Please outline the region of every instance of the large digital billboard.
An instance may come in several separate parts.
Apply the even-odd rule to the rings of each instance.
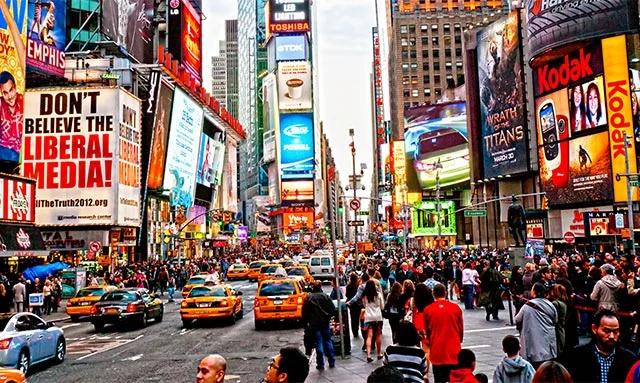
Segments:
[[[171,118],[171,126],[167,148],[165,170],[163,182],[163,188],[166,194],[171,196],[171,206],[181,206],[187,209],[193,205],[196,182],[196,167],[198,160],[198,152],[203,120],[203,109],[180,88],[175,88]]]
[[[523,78],[523,66],[520,45],[518,12],[514,11],[478,33],[477,39],[479,87],[480,91],[480,112],[484,169],[484,177],[489,178],[526,172],[528,168],[528,149]]]
[[[313,108],[312,99],[312,89],[311,66],[309,62],[281,62],[278,66],[278,83],[279,105],[280,111],[305,110],[309,110]]]
[[[263,143],[264,147],[263,152],[263,159],[265,163],[270,163],[276,159],[276,144],[275,139],[276,133],[279,127],[278,94],[277,91],[277,79],[275,74],[270,73],[262,79],[263,117],[263,124],[264,128],[263,139]]]
[[[28,0],[2,1],[0,8],[0,38],[2,49],[0,56],[0,156],[0,172],[7,173],[17,173],[19,169],[23,127],[25,82],[27,14]]]
[[[310,21],[311,17],[310,13],[309,0],[269,0],[268,8],[267,32],[276,34],[310,32]]]
[[[416,235],[435,236],[439,233],[444,236],[454,236],[457,234],[456,227],[456,217],[454,201],[448,200],[441,200],[440,205],[439,220],[438,217],[438,205],[436,201],[423,201],[414,204],[412,211],[412,234]]]
[[[29,2],[29,20],[27,38],[27,65],[28,69],[43,73],[64,77],[66,34],[66,0],[49,0],[47,1],[33,0]]]
[[[308,56],[307,39],[304,34],[298,35],[291,35],[275,36],[275,46],[276,56],[275,58],[277,62],[284,61],[288,61],[307,60]]]
[[[585,0],[577,1],[555,0],[525,0],[527,41],[532,56],[536,56],[544,52],[563,45],[580,40],[626,32],[637,29],[638,21],[638,5],[636,0]]]
[[[141,129],[140,100],[126,91],[116,88],[66,88],[28,91],[26,95],[23,162],[24,177],[37,179],[36,222],[46,226],[69,225],[105,225],[138,226],[140,222],[140,151]]]
[[[451,102],[441,104],[420,106],[405,109],[405,144],[407,163],[407,185],[410,192],[419,192],[423,190],[434,190],[436,186],[436,175],[439,175],[439,187],[448,187],[469,181],[470,177],[468,136],[467,132],[466,107],[464,102]]]
[[[313,206],[314,198],[314,180],[301,180],[291,181],[283,180],[281,183],[281,204],[284,206]]]
[[[297,114],[280,114],[279,148],[278,152],[281,178],[282,180],[301,179],[314,179],[315,160],[313,114],[311,113],[299,113]]]
[[[171,0],[169,3],[169,28],[168,38],[169,42],[168,51],[172,54],[173,58],[179,61],[196,80],[200,81],[202,69],[202,31],[201,16],[193,7],[188,0]]]
[[[153,43],[154,25],[153,18],[155,13],[153,0],[101,0],[102,29],[102,33],[117,44],[122,47],[136,59],[143,63],[151,63],[153,60]]]
[[[151,189],[160,189],[163,184],[164,170],[171,117],[171,113],[173,98],[173,90],[163,81],[161,81],[158,96],[158,100],[155,107],[155,116],[153,125],[152,142],[147,182],[147,186]]]

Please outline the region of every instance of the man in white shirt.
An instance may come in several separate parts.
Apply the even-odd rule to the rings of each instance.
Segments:
[[[467,262],[462,272],[462,279],[463,295],[464,299],[465,309],[470,310],[475,309],[474,304],[474,300],[475,286],[479,284],[479,275],[476,270],[471,268],[471,263]]]

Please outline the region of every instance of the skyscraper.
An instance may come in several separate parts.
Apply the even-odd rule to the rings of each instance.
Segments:
[[[226,108],[234,117],[238,117],[238,20],[226,20],[226,26],[225,30],[226,34],[225,48],[226,54]]]
[[[212,57],[212,94],[220,103],[220,105],[228,109],[227,99],[228,95],[228,85],[227,62],[227,53],[226,49],[227,45],[227,41],[219,41],[219,55]]]

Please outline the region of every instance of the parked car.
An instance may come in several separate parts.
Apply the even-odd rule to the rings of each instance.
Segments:
[[[27,374],[32,365],[52,360],[58,363],[62,363],[66,355],[66,344],[63,331],[52,322],[47,322],[33,313],[0,313],[0,364],[0,365],[20,370],[23,374]]]
[[[148,290],[139,288],[126,288],[112,291],[102,296],[101,300],[93,306],[92,313],[90,320],[94,326],[96,331],[101,331],[106,324],[136,323],[142,327],[146,327],[150,319],[155,319],[156,322],[161,322],[163,318],[164,307],[162,301],[154,295],[150,294]]]

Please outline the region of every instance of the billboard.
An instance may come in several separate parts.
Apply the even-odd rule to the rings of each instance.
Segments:
[[[313,209],[306,209],[301,211],[297,211],[294,209],[289,209],[283,213],[283,228],[285,232],[304,230],[313,230],[315,225],[314,223],[315,217]]]
[[[423,190],[434,190],[436,186],[436,175],[438,175],[440,187],[448,187],[469,181],[470,177],[468,137],[466,115],[466,107],[464,102],[451,102],[441,104],[420,106],[405,109],[405,147],[407,163],[407,185],[410,192],[419,192]]]
[[[278,84],[279,106],[280,111],[303,110],[308,110],[312,109],[312,92],[311,65],[307,62],[283,62],[278,65]]]
[[[200,147],[198,157],[198,162],[196,176],[196,182],[206,187],[210,187],[214,177],[214,155],[215,150],[213,146],[213,139],[209,136],[203,133],[202,132],[200,139]]]
[[[270,73],[262,79],[263,111],[263,124],[264,128],[263,139],[264,144],[263,157],[263,162],[268,163],[276,159],[275,137],[279,127],[279,119],[277,85],[277,79],[275,74]]]
[[[310,21],[311,17],[310,13],[309,0],[268,0],[268,7],[267,32],[279,34],[289,33],[310,32]]]
[[[196,167],[198,160],[198,152],[203,120],[203,109],[180,88],[175,88],[171,118],[171,127],[168,141],[163,183],[163,189],[171,191],[164,193],[171,196],[171,206],[180,206],[188,208],[193,205],[196,182]]]
[[[279,147],[278,154],[281,179],[314,179],[315,162],[313,113],[299,113],[297,114],[280,114]]]
[[[153,0],[101,0],[102,19],[101,23],[102,27],[102,33],[109,39],[122,47],[137,60],[143,63],[152,63],[153,59],[153,36],[154,32],[153,23],[153,18],[155,13]]]
[[[308,206],[313,205],[314,197],[314,181],[312,180],[307,180],[295,181],[291,180],[287,181],[283,180],[281,183],[281,204],[284,206]]]
[[[224,163],[224,171],[223,169],[226,195],[226,204],[224,205],[229,211],[238,212],[238,196],[237,183],[238,179],[237,170],[237,154],[238,150],[236,141],[227,139],[226,154],[226,160]]]
[[[39,224],[45,226],[72,225],[103,225],[140,226],[140,166],[141,104],[139,99],[119,88],[60,88],[27,92],[24,131],[23,171],[25,177],[37,179],[36,219]]]
[[[0,176],[0,222],[31,223],[35,223],[35,218],[36,186],[34,181],[10,176]]]
[[[24,109],[25,76],[26,56],[25,50],[26,40],[28,0],[14,0],[3,2],[0,14],[0,37],[2,53],[0,59],[0,172],[7,173],[15,173],[19,171],[23,127]]]
[[[222,182],[222,172],[224,167],[225,153],[225,143],[215,140],[211,141],[214,150],[213,165],[213,171],[212,175],[213,177],[211,181],[213,185],[220,185]]]
[[[277,62],[288,61],[307,60],[308,56],[308,47],[306,35],[302,34],[298,35],[284,35],[275,37],[275,48],[276,56],[275,58]]]
[[[637,2],[632,0],[583,0],[579,1],[555,0],[525,0],[527,40],[532,57],[549,50],[571,42],[602,36],[627,32],[637,28],[638,10]]]
[[[414,204],[412,211],[412,233],[416,236],[437,236],[439,232],[444,236],[454,236],[457,234],[456,227],[456,220],[455,205],[454,201],[448,200],[440,200],[440,215],[439,219],[440,223],[438,226],[438,209],[436,201],[423,201]]]
[[[197,81],[200,81],[202,69],[202,33],[201,16],[193,7],[188,0],[173,0],[169,2],[168,50],[172,55],[174,59],[178,60]]]
[[[166,82],[161,81],[158,96],[158,100],[155,107],[155,116],[153,125],[152,142],[150,157],[150,161],[148,173],[147,186],[151,189],[160,189],[163,184],[164,168],[166,157],[167,144],[169,135],[169,130],[171,119],[171,113],[173,98],[173,91]]]
[[[485,178],[522,173],[528,171],[528,149],[524,90],[522,57],[520,47],[518,11],[514,11],[478,33],[477,40],[478,62],[478,74],[480,94],[480,118],[482,129],[482,140],[484,171]]]
[[[28,69],[51,75],[63,77],[65,65],[66,25],[66,0],[49,0],[47,1],[33,0],[29,2],[29,20],[27,36],[27,56],[26,60]]]

